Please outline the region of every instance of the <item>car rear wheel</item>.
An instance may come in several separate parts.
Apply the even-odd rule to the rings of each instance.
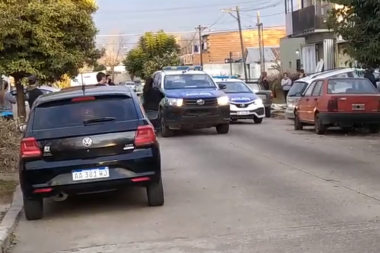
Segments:
[[[263,120],[263,118],[259,118],[255,117],[253,119],[255,124],[261,124]]]
[[[161,115],[160,117],[161,127],[161,136],[165,138],[166,137],[170,137],[174,135],[174,131],[170,129],[170,128],[166,126],[164,119]]]
[[[272,117],[271,116],[271,107],[265,107],[265,116],[268,118]]]
[[[297,130],[303,130],[303,124],[301,123],[297,112],[295,112],[294,115],[295,115],[294,120],[294,129]]]
[[[325,134],[326,130],[326,125],[323,124],[318,113],[317,115],[316,113],[315,118],[315,130],[316,134],[321,135]]]
[[[218,134],[227,134],[229,131],[229,124],[219,124],[221,125],[217,125],[216,128]]]
[[[149,184],[146,189],[147,193],[148,205],[151,206],[163,206],[164,204],[164,193],[162,179],[161,177],[160,180],[158,182],[152,183]]]
[[[38,220],[43,218],[43,199],[41,198],[36,198],[30,199],[24,196],[23,198],[24,206],[24,210],[25,216],[27,220]]]
[[[369,132],[373,134],[378,133],[380,132],[380,125],[376,124],[373,124],[369,125]]]

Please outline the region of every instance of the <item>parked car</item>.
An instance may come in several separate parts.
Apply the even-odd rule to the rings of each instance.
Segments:
[[[84,194],[117,190],[129,185],[146,187],[148,206],[162,206],[164,202],[163,184],[161,177],[161,165],[160,148],[153,128],[140,105],[136,94],[123,87],[113,86],[104,87],[88,86],[84,92],[81,87],[66,89],[59,92],[39,97],[31,112],[27,125],[19,129],[24,130],[23,138],[21,142],[19,168],[20,182],[23,195],[25,216],[29,220],[41,219],[43,215],[43,199],[52,197],[58,200],[65,200],[69,195]]]
[[[343,78],[354,77],[358,77],[362,76],[356,69],[350,68],[341,68],[337,69],[329,70],[323,72],[317,73],[312,74],[306,77],[296,80],[289,91],[287,98],[287,106],[285,112],[285,116],[287,119],[294,120],[294,109],[295,105],[300,98],[306,89],[314,80],[324,78],[335,78],[339,77]]]
[[[270,90],[265,90],[263,86],[260,84],[259,84],[258,80],[251,80],[246,82],[249,87],[257,94],[259,98],[261,98],[265,107],[265,116],[268,117],[266,118],[271,117],[271,108],[273,100],[273,92]]]
[[[294,130],[302,130],[303,126],[314,125],[316,134],[324,134],[329,127],[336,126],[346,129],[353,127],[364,126],[368,126],[370,133],[378,133],[380,129],[380,93],[367,78],[321,78],[315,80],[310,84],[297,102],[294,111],[295,118],[294,125]]]

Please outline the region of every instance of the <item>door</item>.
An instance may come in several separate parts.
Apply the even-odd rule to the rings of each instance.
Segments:
[[[301,121],[310,121],[311,117],[310,116],[312,110],[311,107],[310,101],[312,94],[312,92],[316,84],[316,81],[313,81],[305,91],[299,103],[299,116]]]
[[[318,105],[318,103],[322,93],[323,81],[321,80],[322,81],[317,81],[315,86],[312,92],[309,102],[309,107],[311,110],[311,114],[309,115],[310,117],[310,121],[314,121],[314,113]]]

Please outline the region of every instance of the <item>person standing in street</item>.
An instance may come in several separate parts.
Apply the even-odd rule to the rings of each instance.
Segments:
[[[38,90],[37,83],[37,77],[34,75],[33,75],[29,77],[28,80],[29,87],[27,88],[29,89],[28,94],[28,98],[29,108],[31,109],[35,101],[39,96],[43,95],[43,93],[39,88]]]
[[[374,69],[372,68],[368,68],[370,69],[367,69],[364,75],[364,77],[368,79],[374,86],[377,90],[377,83],[379,80],[379,78],[375,78],[374,71]]]
[[[113,83],[110,75],[106,75],[106,81],[109,86],[115,86],[115,83]]]
[[[267,72],[263,71],[265,72],[262,72],[262,73],[259,80],[259,84],[261,84],[265,90],[269,90],[270,89],[268,80],[267,79]]]
[[[97,82],[96,86],[107,86],[106,82],[107,80],[106,81],[106,76],[103,72],[98,72],[100,73],[97,73],[96,77],[98,84]]]
[[[299,69],[301,70],[298,70],[299,79],[306,77],[306,75],[303,69]]]
[[[17,102],[15,97],[11,96],[13,95],[8,92],[8,86],[9,88],[8,82],[4,81],[1,82],[0,103],[0,113],[12,113],[13,111],[13,107],[11,106]],[[11,117],[13,116],[7,116],[4,118],[9,119],[13,118]]]
[[[292,85],[292,80],[289,78],[287,73],[285,73],[284,72],[283,77],[281,81],[281,86],[283,91],[285,102],[286,104],[287,102],[287,96]]]

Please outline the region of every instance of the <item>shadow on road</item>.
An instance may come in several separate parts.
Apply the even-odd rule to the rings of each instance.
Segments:
[[[127,211],[139,209],[147,207],[147,201],[145,188],[130,187],[123,190],[104,193],[92,194],[85,195],[71,196],[65,201],[61,202],[55,202],[49,199],[45,200],[45,218],[47,219],[62,218],[87,216],[90,212],[92,216],[93,214],[101,213],[119,211]]]

